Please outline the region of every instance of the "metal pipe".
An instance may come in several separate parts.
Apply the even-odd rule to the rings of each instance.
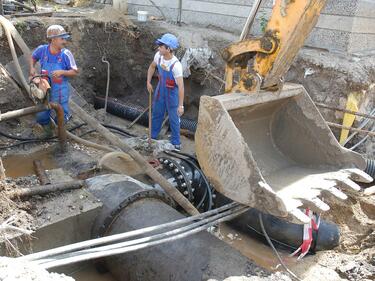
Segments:
[[[179,0],[178,7],[178,15],[177,22],[180,26],[181,25],[182,15],[182,0]]]
[[[212,226],[231,219],[246,211],[249,207],[241,206],[232,210],[228,210],[215,216],[204,219],[186,226],[163,233],[137,239],[94,248],[82,250],[81,251],[65,254],[59,257],[56,257],[35,261],[40,265],[46,269],[70,264],[78,262],[85,261],[102,257],[106,257],[118,254],[122,254],[147,248],[164,243],[169,242],[188,237],[189,236],[205,230]]]
[[[167,229],[190,223],[219,213],[220,212],[227,210],[239,205],[235,203],[231,203],[216,209],[208,212],[202,213],[196,216],[184,218],[166,223],[161,224],[131,231],[98,238],[87,241],[79,242],[74,244],[63,246],[57,248],[44,251],[20,257],[17,259],[30,261],[37,260],[48,257],[66,253],[91,247],[99,245],[107,244],[133,237],[146,234],[165,229]]]
[[[109,92],[110,78],[110,64],[108,60],[107,61],[104,55],[101,60],[102,60],[102,62],[107,64],[107,78],[106,89],[105,100],[104,111],[107,112],[107,105]]]
[[[251,10],[245,24],[240,36],[240,41],[242,41],[246,38],[253,23],[256,15],[263,0],[255,0]]]
[[[140,113],[138,117],[133,120],[132,123],[127,126],[128,130],[129,129],[134,126],[135,123],[149,110],[149,106],[145,109],[144,110],[144,111]]]
[[[236,250],[206,231],[203,231],[185,238],[158,245],[128,254],[122,254],[105,258],[105,265],[116,279],[120,281],[131,281],[140,280],[144,281],[159,280],[174,280],[185,281],[214,279],[221,280],[234,275],[254,275],[259,269],[266,276],[270,274],[256,266]],[[166,223],[184,218],[185,217],[161,199],[151,197],[137,198],[133,196],[144,189],[133,181],[125,180],[113,183],[109,182],[108,178],[101,178],[105,184],[95,183],[88,183],[90,192],[94,194],[103,204],[102,212],[98,217],[93,230],[93,235],[108,235],[127,232]],[[116,209],[114,216],[110,215]],[[141,238],[146,236],[141,234]],[[106,220],[107,224],[103,225]]]
[[[133,121],[140,116],[145,109],[142,107],[133,104],[116,101],[110,98],[108,100],[108,106],[107,108],[108,112],[119,117],[124,118],[130,121]],[[180,118],[180,123],[181,129],[186,129],[191,132],[195,133],[197,126],[197,121],[192,119],[184,118]],[[96,109],[104,107],[105,99],[101,97],[96,96],[94,99],[94,105]],[[149,115],[146,111],[139,119],[138,123],[148,127],[148,117]]]
[[[339,111],[350,114],[357,116],[364,117],[370,119],[375,120],[375,116],[371,114],[368,114],[354,111],[342,108],[331,106],[321,103],[315,103],[316,106],[327,109]]]
[[[20,109],[12,111],[9,111],[5,113],[0,114],[0,122],[28,115],[33,114],[44,111],[49,109],[49,106],[44,104],[38,104],[38,105]]]
[[[78,189],[85,185],[85,181],[81,180],[75,180],[73,181],[65,182],[56,184],[52,184],[46,185],[36,186],[29,188],[21,188],[8,194],[9,198],[15,198],[19,197],[19,198],[32,196],[35,195],[40,195],[49,193],[59,191],[74,189]]]
[[[58,136],[60,143],[61,149],[64,151],[66,148],[66,142],[67,136],[65,128],[64,111],[61,105],[59,104],[50,102],[49,105],[49,107],[55,110],[57,117],[58,132]]]
[[[370,136],[375,136],[375,132],[366,130],[359,129],[351,127],[345,126],[338,124],[330,122],[326,122],[327,125],[331,127],[342,129],[353,131],[360,133],[369,135]]]

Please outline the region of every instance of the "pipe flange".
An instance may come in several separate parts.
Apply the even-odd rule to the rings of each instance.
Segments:
[[[169,157],[164,157],[158,159],[162,166],[165,168],[169,169],[175,180],[177,184],[177,189],[191,202],[195,201],[194,200],[194,195],[193,195],[191,183],[187,176],[185,172],[185,168],[184,166],[173,159]]]
[[[119,204],[117,208],[112,211],[110,215],[105,218],[103,225],[99,228],[97,237],[101,237],[105,236],[110,229],[112,225],[123,211],[130,205],[135,202],[139,200],[150,198],[157,199],[165,203],[173,208],[176,208],[176,205],[172,198],[171,198],[163,192],[159,190],[155,189],[149,190],[143,190],[132,194]]]

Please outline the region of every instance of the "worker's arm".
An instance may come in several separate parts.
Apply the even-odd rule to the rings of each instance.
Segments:
[[[29,63],[29,76],[32,77],[36,75],[36,71],[35,66],[36,62],[32,56],[30,56]]]
[[[69,77],[72,78],[70,77],[75,77],[79,73],[78,69],[72,69],[68,70],[57,70],[52,73],[52,76],[57,78],[61,76]]]
[[[184,111],[184,87],[183,76],[176,78],[176,82],[178,86],[178,93],[179,97],[178,112],[179,116],[183,115]]]
[[[151,82],[153,76],[155,72],[156,66],[157,66],[155,62],[153,61],[150,65],[148,69],[147,76],[147,89],[149,93],[152,93],[153,92],[153,88]]]

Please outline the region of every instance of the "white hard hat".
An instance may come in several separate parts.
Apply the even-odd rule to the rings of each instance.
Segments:
[[[57,38],[61,38],[68,39],[70,38],[70,34],[66,32],[64,28],[60,25],[52,25],[47,28],[47,37],[48,39]]]

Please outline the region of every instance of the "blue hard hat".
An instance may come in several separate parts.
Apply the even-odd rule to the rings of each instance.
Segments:
[[[173,50],[178,48],[179,46],[178,40],[177,37],[172,34],[168,33],[166,33],[160,38],[156,40],[156,44],[160,45],[163,44],[167,46],[171,49]]]

